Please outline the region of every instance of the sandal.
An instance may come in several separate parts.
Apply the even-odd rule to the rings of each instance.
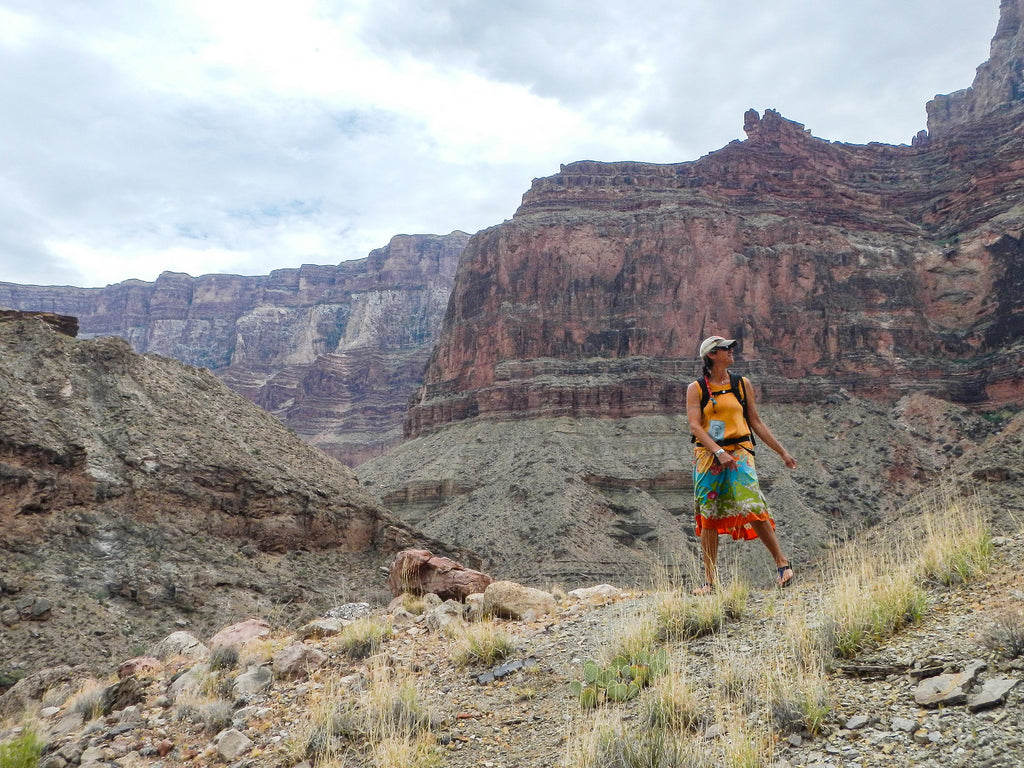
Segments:
[[[778,585],[780,588],[784,588],[791,584],[795,577],[795,572],[791,563],[787,563],[786,565],[777,567],[778,573]],[[784,577],[787,570],[790,574],[788,578]]]
[[[692,594],[698,596],[703,596],[712,594],[715,590],[715,585],[709,582],[704,582],[701,587],[697,588],[692,591]]]

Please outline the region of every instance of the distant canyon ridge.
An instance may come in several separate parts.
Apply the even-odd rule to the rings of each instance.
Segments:
[[[82,339],[116,335],[127,340],[135,351],[173,358],[194,366],[208,368],[229,387],[271,413],[308,442],[351,467],[399,442],[408,398],[422,380],[423,369],[438,334],[460,254],[469,238],[466,234],[397,236],[365,258],[333,265],[313,265],[277,270],[266,276],[162,274],[155,282],[129,280],[102,288],[0,284],[0,307],[77,316]]]

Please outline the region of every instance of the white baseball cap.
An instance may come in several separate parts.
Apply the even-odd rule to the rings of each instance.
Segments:
[[[699,349],[699,357],[702,359],[714,350],[718,348],[732,349],[737,344],[737,340],[733,339],[726,339],[720,336],[710,336],[701,342]]]

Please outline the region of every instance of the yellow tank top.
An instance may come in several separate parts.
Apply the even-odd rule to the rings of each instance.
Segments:
[[[722,447],[729,447],[737,443],[728,442],[751,434],[743,413],[743,407],[735,393],[731,392],[729,387],[709,383],[710,397],[702,412],[702,426],[720,446],[723,440],[728,443]],[[745,447],[752,447],[750,440],[739,443]]]

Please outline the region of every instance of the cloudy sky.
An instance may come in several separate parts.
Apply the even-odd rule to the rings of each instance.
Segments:
[[[100,286],[130,278],[154,280],[160,272],[266,274],[272,269],[361,258],[396,234],[474,232],[511,218],[531,181],[575,160],[676,162],[693,160],[741,137],[744,110],[774,108],[826,140],[905,144],[924,126],[926,101],[970,85],[997,26],[998,0],[377,0],[0,0],[0,282]]]

